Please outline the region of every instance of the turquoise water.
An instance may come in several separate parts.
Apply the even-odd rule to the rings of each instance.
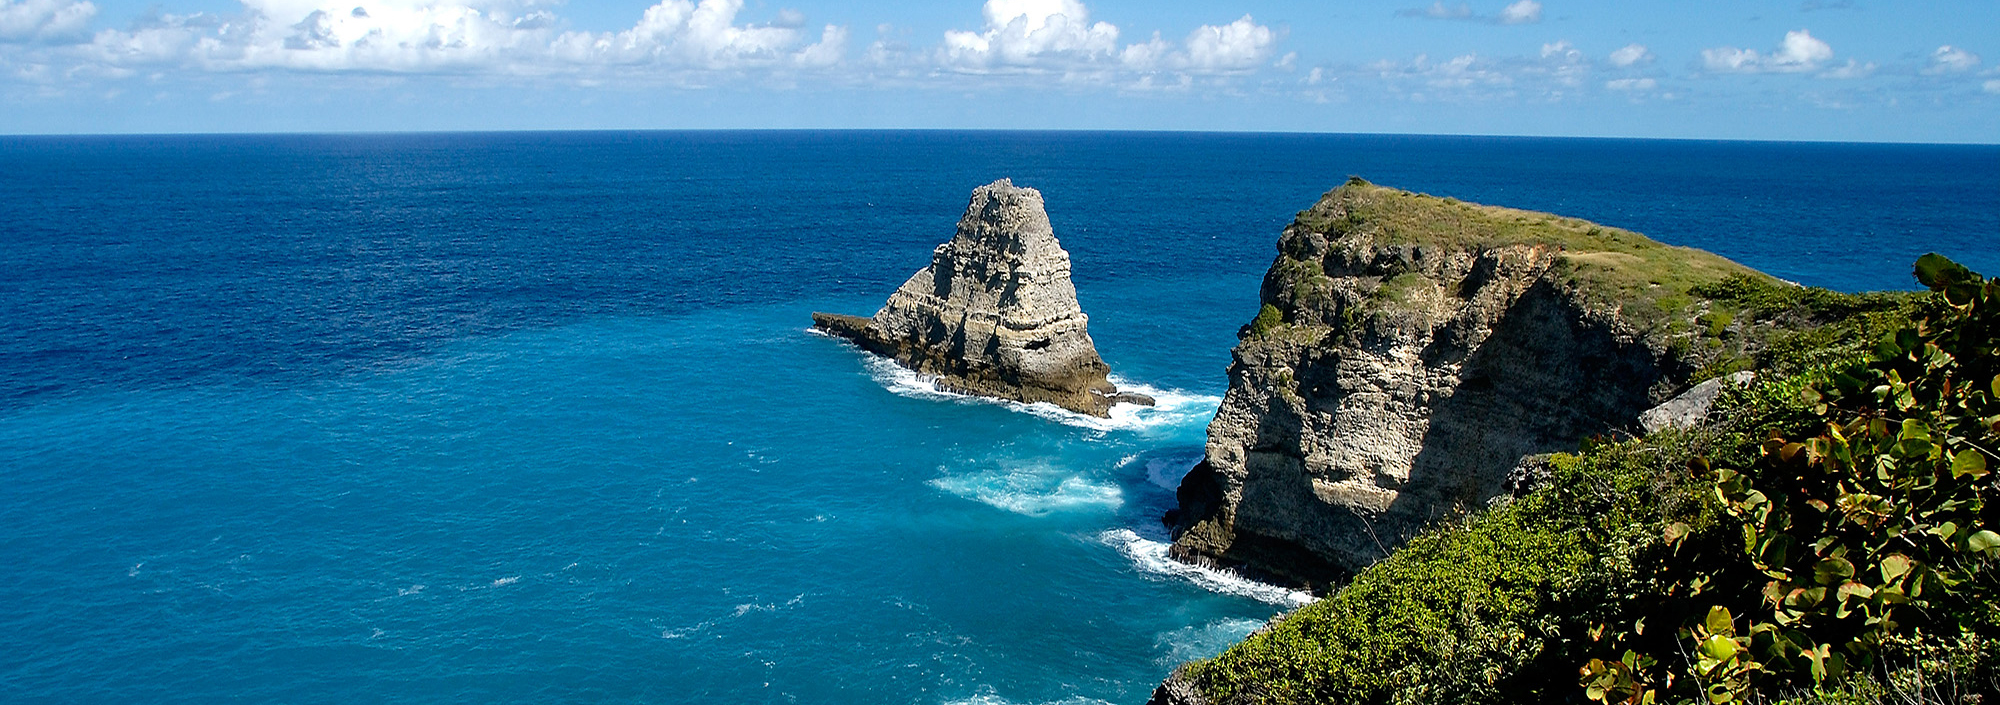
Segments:
[[[261,702],[1138,703],[1179,662],[1212,654],[1304,596],[1166,562],[1159,523],[1179,476],[1198,459],[1238,326],[1249,319],[1278,228],[1347,173],[1474,200],[1547,208],[1726,251],[1750,264],[1833,287],[1903,286],[1905,266],[1837,243],[1865,230],[1890,253],[1939,249],[1993,272],[2000,209],[1993,149],[1370,137],[919,133],[0,139],[0,216],[13,265],[0,279],[0,559],[1,699],[10,702]],[[1107,420],[934,393],[913,377],[807,329],[811,310],[869,313],[947,237],[971,188],[1004,175],[1044,190],[1100,349],[1120,382],[1163,401]],[[1812,164],[1810,179],[1771,180],[1795,164]],[[1914,181],[1885,193],[1884,169]]]

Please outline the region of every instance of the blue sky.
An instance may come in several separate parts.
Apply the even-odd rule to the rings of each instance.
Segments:
[[[1246,130],[1994,143],[2000,135],[2000,1],[1597,2],[1493,0],[1379,2],[1042,0],[823,1],[703,0],[564,2],[557,0],[0,0],[0,133],[686,128],[968,128]]]

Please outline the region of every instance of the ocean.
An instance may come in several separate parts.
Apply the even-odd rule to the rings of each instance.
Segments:
[[[1401,188],[1594,220],[1722,254],[1788,280],[1848,291],[1913,287],[1908,264],[1929,250],[2000,275],[2000,147],[1331,135],[911,132],[694,132],[0,138],[0,634],[0,701],[11,702],[1138,704],[1178,662],[1211,655],[1307,596],[1168,562],[1160,522],[1179,476],[1199,458],[1238,328],[1256,313],[1258,284],[1289,218],[1352,174]],[[1004,176],[1043,192],[1099,349],[1119,383],[1162,400],[1103,420],[937,393],[898,368],[807,330],[811,310],[869,314],[950,235],[972,188]]]

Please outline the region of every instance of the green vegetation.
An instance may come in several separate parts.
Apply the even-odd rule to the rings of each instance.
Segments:
[[[1265,336],[1275,329],[1283,324],[1282,313],[1274,306],[1265,303],[1261,308],[1258,314],[1251,323],[1248,331],[1250,337],[1260,338]]]
[[[1214,659],[1190,665],[1182,674],[1215,703],[1695,703],[1766,702],[1805,705],[1979,702],[1970,696],[2000,691],[2000,474],[2000,286],[1932,254],[1916,267],[1930,295],[1845,295],[1732,276],[1688,287],[1744,316],[1818,321],[1823,350],[1775,344],[1764,352],[1765,380],[1719,399],[1715,426],[1619,442],[1588,442],[1578,453],[1553,456],[1538,490],[1422,535],[1324,600],[1301,609]]]
[[[1313,231],[1342,236],[1357,234],[1370,237],[1377,246],[1421,246],[1471,250],[1519,245],[1543,245],[1560,248],[1569,279],[1592,300],[1607,306],[1623,306],[1629,318],[1642,327],[1683,316],[1689,290],[1732,277],[1763,279],[1769,278],[1709,252],[1666,245],[1632,232],[1550,214],[1474,204],[1373,185],[1353,177],[1298,217],[1297,224]]]
[[[1758,275],[1736,275],[1691,287],[1690,294],[1710,300],[1713,309],[1709,316],[1746,316],[1775,323],[1756,347],[1761,350],[1753,365],[1790,375],[1818,367],[1836,366],[1861,361],[1877,339],[1902,327],[1919,314],[1920,295],[1898,292],[1842,293],[1814,287],[1795,286]]]

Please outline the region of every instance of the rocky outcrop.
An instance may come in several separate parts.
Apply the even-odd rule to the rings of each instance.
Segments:
[[[1647,434],[1655,433],[1672,428],[1692,428],[1703,422],[1726,385],[1742,386],[1749,384],[1756,376],[1754,372],[1746,370],[1703,382],[1674,398],[1642,413],[1639,418],[1640,425]]]
[[[1262,290],[1263,311],[1240,334],[1224,400],[1209,428],[1206,456],[1179,486],[1179,508],[1166,517],[1175,534],[1174,555],[1184,560],[1235,567],[1272,579],[1324,589],[1379,559],[1429,524],[1479,508],[1506,489],[1525,456],[1573,449],[1587,436],[1636,433],[1640,414],[1685,389],[1690,380],[1748,353],[1737,337],[1699,325],[1706,303],[1689,288],[1733,275],[1762,276],[1709,253],[1663,245],[1636,234],[1545,214],[1481,206],[1378,187],[1357,179],[1329,193],[1285,230]]]
[[[1121,394],[1107,378],[1109,370],[1094,347],[1070,277],[1070,258],[1055,237],[1040,192],[1002,180],[977,188],[953,238],[935,248],[931,264],[908,279],[871,318],[814,312],[815,328],[848,340],[922,374],[933,376],[938,389],[1031,403],[1047,402],[1075,412],[1104,417],[1115,403],[1152,404],[1145,395]]]

